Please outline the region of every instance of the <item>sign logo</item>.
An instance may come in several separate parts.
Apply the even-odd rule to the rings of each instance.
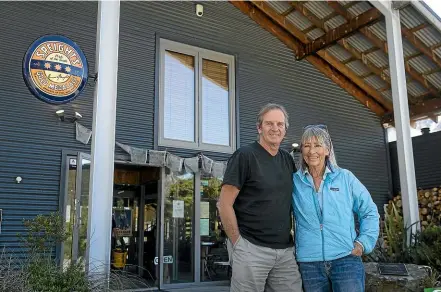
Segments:
[[[23,62],[23,75],[25,82],[32,94],[43,101],[52,104],[62,104],[67,103],[75,99],[84,89],[87,82],[88,74],[88,68],[87,59],[76,43],[66,37],[57,35],[43,36],[32,43],[25,55]]]

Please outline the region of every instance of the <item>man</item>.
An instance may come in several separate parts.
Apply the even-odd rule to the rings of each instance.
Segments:
[[[293,246],[293,239],[290,233],[292,227],[291,210],[293,183],[292,175],[296,170],[294,161],[288,152],[279,148],[289,126],[287,113],[283,106],[275,104],[267,104],[260,112],[257,118],[258,141],[240,148],[231,156],[225,173],[218,207],[222,223],[229,239],[228,246],[230,261],[233,271],[230,292],[293,292],[302,291],[301,278],[294,255]]]

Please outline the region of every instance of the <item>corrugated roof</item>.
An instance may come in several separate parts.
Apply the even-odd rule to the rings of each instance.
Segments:
[[[330,29],[334,29],[346,23],[347,23],[346,19],[343,17],[339,15],[335,17],[334,17],[329,20],[325,22],[325,27],[329,28]]]
[[[400,16],[402,24],[407,28],[413,28],[425,22],[425,20],[421,15],[421,14],[416,11],[413,7],[409,5],[400,11]]]
[[[441,32],[437,30],[433,24],[433,20],[426,19],[412,2],[400,11],[402,25],[409,29],[415,28],[424,23],[428,25],[412,32],[415,38],[407,38],[403,36],[403,53],[408,65],[405,72],[409,99],[411,105],[423,98],[427,100],[429,91],[426,84],[420,80],[426,78],[427,82],[434,88],[441,90],[441,67],[431,59],[433,55],[425,56],[426,52],[420,48],[415,40],[420,40],[437,58],[441,59],[441,46],[435,49],[435,45],[441,45]],[[386,24],[382,16],[379,21],[363,27],[373,33],[367,37],[360,30],[346,38],[347,43],[360,53],[365,53],[368,61],[379,69],[386,68],[383,72],[384,76],[390,77],[388,54],[382,45],[375,50],[377,41],[372,38],[377,38],[379,42],[387,42]],[[379,76],[374,75],[361,79],[361,77],[369,75],[370,71],[369,67],[364,64],[362,60],[357,60],[358,54],[353,54],[338,44],[334,44],[326,49],[329,53],[360,78],[357,82],[364,82],[373,88],[378,90],[386,88],[390,85]],[[335,29],[348,22],[344,15],[340,15],[325,1],[309,1],[303,3],[305,9],[320,20],[327,19],[323,26],[327,30]],[[326,34],[321,28],[310,29],[314,27],[313,23],[299,11],[294,11],[285,18],[302,31],[310,30],[306,35],[309,39],[314,40]],[[374,8],[369,1],[359,1],[354,5],[349,5],[352,1],[337,1],[353,18]],[[284,12],[291,7],[289,2],[271,1],[270,5],[279,13]],[[380,92],[385,98],[392,99],[391,90]],[[412,74],[421,74],[421,78],[417,78]],[[425,77],[424,74],[435,72]],[[344,74],[344,70],[338,69]],[[348,5],[347,9],[343,6]],[[354,61],[346,62],[354,59]],[[439,68],[440,72],[436,72]]]
[[[433,53],[437,55],[437,56],[441,58],[441,47],[438,48],[433,50]]]
[[[333,55],[335,57],[341,62],[343,62],[350,59],[353,56],[349,52],[339,45],[337,44],[327,48],[327,51]]]
[[[357,33],[352,36],[348,38],[347,39],[348,43],[356,49],[361,52],[364,52],[374,47],[374,45],[364,36],[360,33]]]
[[[306,35],[309,39],[314,40],[324,35],[325,33],[322,29],[318,28],[316,28],[314,29],[306,34]]]
[[[418,73],[423,74],[438,68],[437,65],[430,60],[429,60],[427,56],[420,56],[413,58],[407,62],[409,62],[409,63]]]
[[[367,58],[377,67],[381,68],[389,65],[388,57],[383,51],[379,50],[376,51],[371,53],[367,55]]]
[[[295,11],[291,13],[285,18],[289,21],[302,31],[303,31],[309,28],[314,25],[309,21],[309,20],[300,13],[297,11]]]
[[[386,25],[384,21],[380,21],[368,27],[369,30],[382,41],[386,41],[387,37],[386,30]]]
[[[367,11],[373,7],[367,1],[365,2],[361,2],[349,8],[348,10],[352,15],[357,16]]]
[[[441,34],[436,30],[432,27],[428,27],[421,29],[414,33],[426,46],[430,47],[439,43],[441,38]]]
[[[346,5],[349,3],[353,2],[351,0],[349,1],[339,1],[341,5],[345,6]]]
[[[384,88],[388,86],[388,84],[378,76],[374,75],[373,75],[364,79],[364,81],[370,85],[374,88],[378,90]]]
[[[392,100],[393,96],[392,98],[392,92],[391,90],[387,90],[387,91],[382,92],[382,96],[383,96],[388,99],[391,100]]]
[[[290,8],[291,6],[288,2],[280,1],[267,1],[266,3],[277,12],[280,14],[281,14]]]
[[[334,11],[331,7],[324,2],[320,1],[309,1],[304,3],[304,6],[320,19],[323,19],[328,16],[332,14]]]
[[[365,65],[364,65],[362,61],[358,60],[351,62],[346,65],[348,67],[356,74],[359,76],[362,76],[370,72],[369,68]]]
[[[408,57],[409,56],[414,55],[419,52],[407,39],[403,38],[403,47],[404,57]]]
[[[407,83],[407,88],[409,93],[413,96],[417,97],[423,95],[427,93],[427,90],[419,83],[414,81],[412,82]]]
[[[437,72],[432,74],[431,74],[427,76],[426,77],[429,82],[434,85],[437,89],[441,89],[441,72]]]

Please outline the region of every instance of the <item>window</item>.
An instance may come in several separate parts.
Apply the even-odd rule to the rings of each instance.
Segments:
[[[161,39],[160,43],[159,106],[159,146],[166,146],[230,153],[235,150],[235,106],[234,57],[220,53]]]

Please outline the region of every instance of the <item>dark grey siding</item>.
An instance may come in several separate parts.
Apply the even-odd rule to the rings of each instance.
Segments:
[[[55,2],[51,3],[45,2],[1,2],[0,7],[0,145],[0,206],[3,210],[4,217],[0,237],[0,246],[18,247],[17,234],[23,232],[22,220],[39,214],[59,210],[59,204],[61,156],[62,149],[70,149],[76,151],[89,151],[90,147],[86,147],[75,140],[75,129],[73,124],[58,122],[55,112],[58,107],[41,102],[31,95],[22,78],[22,60],[27,49],[32,42],[44,34],[62,34],[74,40],[81,48],[88,58],[89,66],[94,67],[97,5],[93,3]],[[91,128],[91,112],[93,100],[93,86],[87,86],[83,95],[74,102],[61,107],[69,114],[75,111],[80,112],[84,118],[81,123]],[[14,179],[20,175],[23,179],[22,184],[16,184]]]
[[[432,188],[441,186],[441,132],[431,133],[431,134],[413,137],[412,140],[414,159],[416,182],[418,188]],[[396,142],[389,142],[393,182],[394,194],[397,194],[400,190],[400,182],[398,165],[397,146]]]
[[[154,148],[154,128],[156,38],[161,37],[235,55],[237,59],[237,93],[239,113],[239,142],[243,145],[255,140],[255,116],[260,106],[268,102],[277,102],[285,105],[290,115],[291,126],[283,147],[288,148],[291,143],[299,140],[302,126],[312,123],[325,123],[329,126],[340,166],[351,169],[368,188],[379,206],[387,200],[388,180],[385,162],[386,155],[383,132],[377,117],[307,62],[295,62],[292,52],[276,39],[227,2],[206,2],[203,18],[196,17],[193,4],[189,2],[121,2],[119,69],[116,136],[117,141],[135,146]],[[62,150],[89,151],[90,145],[84,146],[75,140],[75,130],[72,124],[58,122],[55,115],[55,109],[63,108],[68,112],[79,111],[84,117],[81,123],[91,128],[93,92],[93,84],[74,102],[58,107],[48,105],[35,99],[26,88],[21,75],[21,64],[24,53],[33,40],[44,34],[64,34],[79,44],[88,58],[90,69],[94,67],[97,4],[88,2],[62,2],[0,2],[0,207],[4,209],[4,220],[0,237],[0,245],[17,246],[16,233],[22,231],[21,219],[58,209]],[[167,149],[181,155],[192,155],[196,152],[183,149]],[[225,154],[205,153],[215,159],[228,159]],[[14,184],[15,176],[23,176],[23,184]]]

